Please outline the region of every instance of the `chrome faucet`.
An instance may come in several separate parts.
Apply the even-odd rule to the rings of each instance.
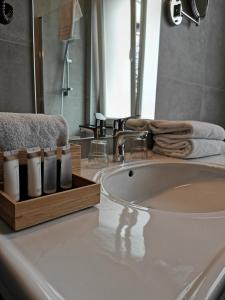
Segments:
[[[127,118],[114,120],[113,129],[113,160],[116,162],[124,162],[125,160],[125,141],[130,138],[137,137],[142,137],[147,136],[148,132],[149,131],[139,131],[129,130],[125,130],[125,125],[127,120],[131,118],[136,118],[134,117],[131,117]]]

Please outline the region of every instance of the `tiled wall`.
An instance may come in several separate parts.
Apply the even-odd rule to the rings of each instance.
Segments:
[[[164,4],[162,14],[161,34],[159,58],[158,83],[156,107],[156,118],[171,119],[191,119],[212,122],[225,126],[225,35],[224,31],[225,25],[225,0],[219,0],[209,1],[209,8],[207,16],[201,23],[201,26],[197,27],[185,20],[182,24],[177,27],[170,26],[165,15],[165,0],[163,0]],[[185,10],[189,10],[188,1],[186,0]]]
[[[9,2],[14,8],[14,20],[8,25],[0,25],[0,101],[0,111],[21,112],[33,112],[34,110],[33,78],[32,31],[32,9],[30,0],[10,0]]]

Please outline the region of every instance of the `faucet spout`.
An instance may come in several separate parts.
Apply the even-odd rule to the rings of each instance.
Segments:
[[[130,138],[138,137],[142,137],[147,136],[148,132],[149,131],[139,131],[125,130],[123,131],[118,131],[114,134],[113,139],[113,160],[116,162],[124,162],[125,158],[125,151],[124,147],[125,141],[129,139]]]

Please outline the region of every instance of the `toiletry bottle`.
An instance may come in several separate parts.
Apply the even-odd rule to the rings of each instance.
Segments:
[[[4,161],[3,167],[4,171],[4,192],[11,196],[11,197],[17,201],[21,200],[20,199],[20,192],[19,173],[19,166],[18,151],[7,151],[3,153]]]
[[[44,151],[44,171],[43,178],[44,176],[43,191],[46,195],[47,194],[55,193],[57,190],[57,160],[56,149],[54,148],[45,148]]]
[[[40,148],[32,148],[27,150],[27,158],[28,178],[28,196],[31,197],[37,197],[41,196],[42,192],[42,187],[41,168],[41,153]]]
[[[70,149],[70,145],[69,145],[62,147],[61,159],[61,163],[60,180],[60,187],[63,189],[68,189],[72,187],[72,158]]]

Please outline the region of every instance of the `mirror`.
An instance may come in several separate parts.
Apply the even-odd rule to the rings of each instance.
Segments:
[[[199,19],[197,18],[204,18],[206,16],[208,5],[208,0],[192,0],[191,3],[192,10],[195,17],[195,18]]]
[[[131,115],[140,115],[144,118],[154,118],[155,108],[157,78],[159,42],[161,15],[161,1],[129,0],[39,0],[34,0],[34,21],[36,85],[37,112],[49,114],[63,114],[68,122],[71,136],[80,134],[80,125],[95,125],[95,118],[96,112],[102,113],[108,120],[113,119],[127,117]],[[77,2],[80,10],[77,17]],[[69,22],[72,18],[73,22]]]
[[[169,20],[172,25],[179,25],[182,23],[183,17],[187,18],[190,21],[194,23],[198,26],[200,25],[200,20],[206,16],[206,14],[208,6],[208,0],[190,0],[191,10],[192,11],[194,18],[183,9],[183,4],[182,0],[168,0],[167,4],[168,6],[168,14]]]
[[[67,0],[34,0],[34,23],[35,47],[36,85],[37,111],[41,113],[52,114],[63,114],[69,125],[70,135],[79,135],[79,125],[85,123],[85,102],[88,97],[86,92],[88,84],[87,81],[87,66],[88,28],[88,17],[90,10],[90,0],[79,0],[80,7],[83,13],[83,17],[77,22],[77,28],[76,37],[70,41],[64,41],[60,34],[64,34],[60,31],[60,22],[62,22],[62,14],[65,13],[65,21],[70,17],[63,11],[64,5],[70,1]],[[65,30],[67,25],[66,21],[64,25]],[[65,31],[64,35],[71,33]]]

